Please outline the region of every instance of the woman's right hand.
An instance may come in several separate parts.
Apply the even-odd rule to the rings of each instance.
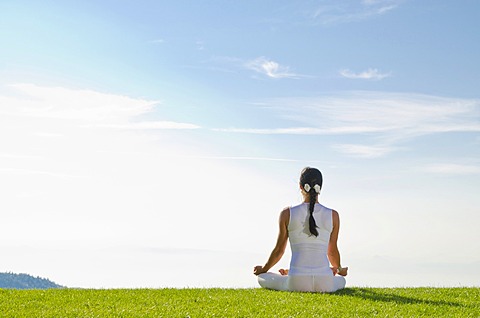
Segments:
[[[265,270],[263,266],[257,265],[259,266],[255,266],[254,269],[253,273],[256,275],[263,274],[261,273],[265,273],[268,271],[266,270]]]

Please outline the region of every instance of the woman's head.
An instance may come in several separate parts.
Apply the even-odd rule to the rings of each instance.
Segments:
[[[309,230],[312,235],[318,236],[318,232],[316,223],[314,218],[313,213],[318,196],[322,187],[323,179],[321,172],[315,168],[307,167],[302,170],[300,178],[300,188],[302,189],[302,193],[309,203]]]
[[[307,167],[302,170],[300,178],[300,186],[302,190],[305,194],[311,194],[318,195],[319,193],[319,189],[321,189],[323,181],[323,178],[321,173],[318,169],[309,167]]]

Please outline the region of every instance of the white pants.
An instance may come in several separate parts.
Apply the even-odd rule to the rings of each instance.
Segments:
[[[334,292],[345,287],[346,281],[343,276],[324,275],[306,276],[292,276],[276,274],[275,273],[268,272],[258,275],[258,281],[261,287],[269,289],[284,291],[316,292]]]

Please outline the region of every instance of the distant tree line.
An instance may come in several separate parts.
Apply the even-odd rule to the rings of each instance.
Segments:
[[[48,279],[39,277],[35,277],[27,274],[19,274],[7,272],[8,273],[0,273],[0,288],[15,289],[38,289],[61,288],[65,287],[52,282]]]

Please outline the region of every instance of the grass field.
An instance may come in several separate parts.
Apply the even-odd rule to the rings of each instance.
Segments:
[[[384,317],[480,317],[480,288],[349,288],[332,294],[295,293],[270,291],[262,289],[110,289],[102,290],[80,289],[20,290],[0,290],[0,317],[369,317],[373,316]]]

